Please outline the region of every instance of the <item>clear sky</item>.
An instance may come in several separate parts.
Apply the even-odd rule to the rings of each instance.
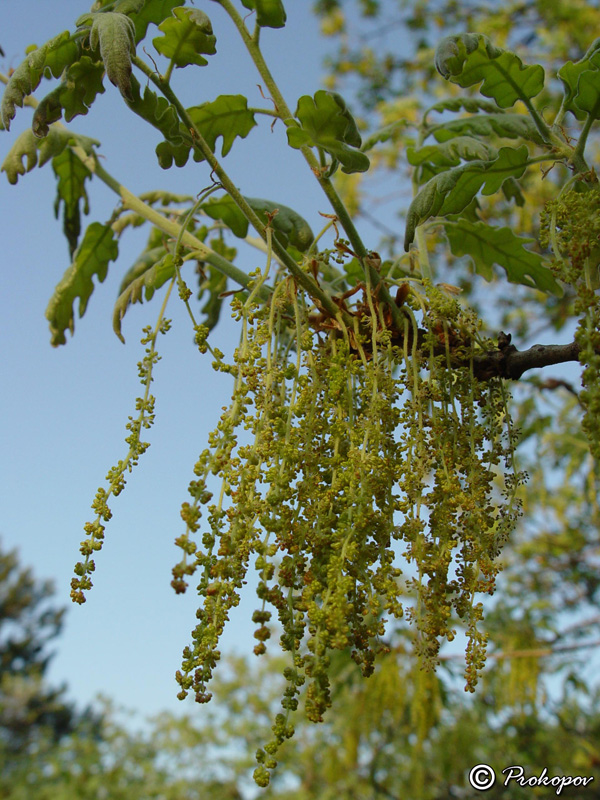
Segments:
[[[195,461],[231,392],[228,379],[212,372],[210,356],[200,357],[192,347],[190,326],[174,295],[167,315],[174,319],[173,330],[159,342],[163,359],[155,370],[156,424],[149,434],[151,447],[129,479],[125,492],[111,504],[115,516],[107,525],[105,549],[97,555],[93,590],[82,608],[69,604],[69,583],[92,500],[109,467],[126,454],[125,424],[140,391],[136,365],[144,353],[139,341],[142,326],[155,322],[159,306],[155,301],[131,309],[124,320],[125,347],[111,331],[111,315],[120,280],[144,245],[146,232],[135,231],[122,239],[118,263],[111,265],[108,278],[92,295],[87,312],[65,347],[51,348],[44,310],[69,261],[67,245],[53,211],[55,184],[50,163],[20,178],[14,188],[0,175],[2,344],[0,530],[3,547],[18,547],[22,565],[31,565],[39,578],[55,580],[57,604],[70,607],[49,676],[54,683],[66,682],[70,697],[84,705],[101,692],[142,714],[181,709],[173,676],[195,621],[196,600],[192,586],[186,596],[175,596],[170,586],[170,569],[180,555],[172,540],[183,531],[179,511]],[[105,79],[106,90],[87,116],[73,119],[71,129],[100,140],[104,167],[135,193],[160,188],[195,194],[210,182],[206,165],[193,162],[182,170],[161,171],[153,151],[161,136],[126,109],[117,90]],[[329,211],[324,197],[299,154],[288,150],[281,125],[272,133],[267,120],[244,141],[237,141],[225,164],[243,193],[285,203],[304,215],[316,231],[322,223],[317,211]],[[261,42],[269,63],[292,109],[298,97],[321,89],[321,66],[326,47],[311,11],[312,0],[286,2],[289,22],[284,30],[264,30]],[[265,105],[256,84],[260,81],[228,18],[215,3],[195,2],[210,15],[219,48],[207,67],[175,73],[174,85],[186,105],[209,101],[224,93],[246,93],[252,105]],[[91,4],[77,0],[3,0],[0,9],[0,43],[6,55],[0,62],[2,72],[21,63],[26,45],[39,44],[68,28]],[[236,612],[224,639],[224,650],[252,651],[252,596]],[[85,223],[108,220],[117,198],[96,178],[89,185],[91,212]],[[19,110],[9,133],[0,132],[0,161],[31,118],[31,109]],[[228,353],[235,346],[236,332],[226,319],[213,340]],[[262,265],[262,256],[248,252],[238,262],[246,271]],[[44,81],[35,96],[42,97],[55,83]]]

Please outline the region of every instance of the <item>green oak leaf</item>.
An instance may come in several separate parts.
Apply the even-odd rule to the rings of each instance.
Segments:
[[[430,127],[427,132],[428,136],[433,135],[438,142],[446,141],[457,136],[468,135],[486,137],[496,137],[516,139],[525,139],[539,144],[543,141],[538,131],[530,117],[523,114],[505,113],[484,114],[456,119]]]
[[[199,299],[206,293],[208,293],[208,298],[200,310],[205,316],[202,322],[210,331],[218,324],[223,304],[222,294],[227,291],[227,276],[211,265],[205,265],[207,276],[206,280],[202,282],[198,295]],[[232,259],[230,253],[225,256],[230,262]],[[213,242],[210,246],[217,252]],[[233,250],[233,248],[228,248],[228,250]]]
[[[248,9],[252,10],[256,10],[256,18],[257,24],[261,27],[279,28],[284,27],[286,20],[286,14],[282,0],[242,0],[243,5]]]
[[[135,39],[137,43],[145,37],[149,23],[158,26],[167,18],[171,15],[173,10],[177,7],[184,5],[185,0],[146,0],[140,11],[132,15],[132,19],[135,25]]]
[[[436,68],[444,78],[464,88],[481,83],[480,93],[495,100],[500,108],[512,107],[517,100],[527,101],[539,94],[544,86],[544,68],[539,65],[525,65],[515,53],[494,46],[488,37],[481,34],[466,33],[444,37],[436,49],[435,60]]]
[[[189,158],[190,151],[192,147],[191,143],[183,140],[183,136],[185,136],[187,132],[184,126],[180,124],[180,129],[181,140],[178,145],[168,140],[159,143],[155,150],[160,167],[164,169],[170,169],[173,163],[178,167],[182,167],[186,165]],[[202,155],[194,151],[194,158],[197,162],[203,160]]]
[[[499,150],[497,158],[491,161],[473,161],[437,174],[424,185],[413,200],[408,210],[404,246],[407,251],[413,240],[417,226],[432,217],[458,214],[466,208],[480,190],[487,196],[496,192],[508,177],[520,178],[527,167],[529,155],[526,145],[524,145],[518,148],[504,147]]]
[[[146,272],[164,256],[166,252],[163,243],[156,243],[148,241],[145,248],[136,259],[132,266],[128,269],[121,281],[118,291],[119,297],[127,290],[130,285]],[[150,239],[154,238],[151,235]]]
[[[79,56],[79,45],[72,39],[69,31],[65,31],[38,48],[29,49],[26,58],[11,75],[3,95],[0,110],[0,117],[6,130],[10,129],[10,123],[15,115],[16,107],[23,107],[24,99],[36,89],[44,76],[58,78],[66,67],[76,61]]]
[[[124,344],[125,340],[121,331],[121,322],[128,308],[132,304],[143,301],[143,299],[150,300],[156,291],[175,275],[175,267],[173,254],[164,252],[164,248],[155,248],[143,253],[126,275],[121,285],[120,293],[113,310],[113,330]]]
[[[159,29],[164,35],[153,39],[153,44],[157,51],[171,60],[178,68],[193,64],[201,66],[207,65],[208,61],[200,53],[212,55],[216,52],[216,38],[213,34],[212,26],[209,17],[201,10],[189,8],[175,8],[172,16],[166,19],[159,25]]]
[[[498,154],[497,149],[479,140],[469,136],[458,136],[440,144],[432,145],[426,145],[417,149],[409,146],[406,151],[407,159],[412,166],[419,166],[425,164],[429,164],[434,167],[446,168],[459,165],[461,161],[484,160],[491,160],[496,158]]]
[[[259,217],[263,223],[267,223],[268,219],[267,215],[277,211],[276,215],[272,217],[271,224],[279,241],[286,248],[291,245],[301,252],[306,252],[314,240],[314,236],[310,227],[304,218],[287,206],[260,198],[244,197],[246,201]],[[212,198],[202,205],[202,210],[213,219],[221,220],[238,238],[246,238],[249,222],[228,194],[218,198]]]
[[[464,220],[445,223],[445,229],[453,254],[457,256],[470,256],[477,272],[489,281],[493,278],[493,265],[499,265],[504,269],[510,282],[536,288],[548,294],[561,295],[562,291],[543,257],[525,247],[536,239],[517,236],[509,227],[494,227],[480,221],[475,223]]]
[[[587,70],[594,70],[600,68],[600,38],[597,38],[588,49],[583,57],[577,62],[568,61],[559,69],[557,74],[563,84],[564,98],[563,103],[565,108],[569,110],[578,118],[584,118],[580,110],[574,105],[573,100],[578,90],[578,84],[580,76]]]
[[[237,238],[245,238],[248,232],[249,222],[230,196],[228,194],[218,197],[212,197],[202,205],[202,210],[212,219],[221,221]]]
[[[509,177],[502,185],[501,189],[505,199],[509,201],[513,200],[517,206],[522,207],[525,205],[525,198],[518,182],[514,177]]]
[[[32,128],[35,135],[42,137],[47,135],[49,125],[62,117],[64,111],[65,120],[69,122],[77,115],[86,115],[97,94],[105,92],[102,82],[104,71],[102,62],[94,61],[89,56],[83,56],[80,60],[70,65],[61,84],[41,100],[34,112],[32,123]]]
[[[119,90],[124,98],[132,100],[131,87],[131,78],[132,70],[131,57],[135,52],[135,25],[131,18],[121,13],[109,11],[93,14],[89,40],[92,50],[98,49],[109,79]]]
[[[75,252],[73,262],[57,285],[45,313],[50,325],[51,343],[54,347],[66,343],[65,332],[68,328],[74,334],[74,318],[73,303],[79,297],[79,318],[83,317],[90,297],[94,288],[93,275],[97,276],[99,281],[103,282],[107,274],[109,261],[117,259],[118,245],[113,231],[110,226],[95,222],[88,226],[81,243]]]
[[[314,98],[307,95],[299,99],[296,111],[296,116],[300,123],[287,128],[288,143],[297,150],[306,145],[320,148],[330,154],[334,160],[342,165],[342,171],[346,173],[363,172],[369,169],[370,162],[367,156],[358,149],[362,143],[354,120],[340,96],[324,90],[320,90],[315,93]]]
[[[497,113],[498,109],[497,104],[489,101],[481,100],[480,98],[468,97],[456,97],[437,102],[424,111],[424,121],[431,112],[440,112],[449,111],[456,112],[464,110],[470,113],[478,113],[481,111],[488,113]]]
[[[573,103],[576,108],[584,112],[593,119],[598,119],[600,116],[600,69],[592,68],[584,71],[579,75],[576,93],[573,99]],[[593,68],[597,62],[600,67],[600,53],[596,57],[591,59],[589,63]]]
[[[61,153],[52,159],[52,167],[57,179],[57,193],[54,205],[55,217],[59,216],[61,204],[63,205],[63,231],[69,244],[70,255],[72,258],[78,244],[79,235],[81,230],[81,220],[80,205],[83,200],[83,209],[85,214],[89,214],[89,202],[85,186],[85,181],[91,178],[92,174],[70,148],[65,148]]]
[[[140,85],[136,77],[132,75],[130,82],[130,96],[126,101],[127,105],[137,114],[160,131],[168,141],[178,144],[183,141],[180,124],[176,109],[164,97],[160,97],[146,86],[142,96],[140,92]]]
[[[271,224],[278,239],[286,248],[291,245],[301,252],[306,252],[315,239],[310,227],[304,218],[288,206],[259,198],[247,197],[245,199],[262,221],[266,224],[268,220],[267,215],[277,212],[271,219]]]
[[[139,13],[144,6],[146,0],[117,0],[117,1],[112,8],[112,11],[131,16]]]
[[[256,123],[253,112],[248,109],[246,97],[240,95],[221,95],[214,101],[191,107],[187,111],[203,137],[214,152],[217,138],[223,138],[221,155],[225,156],[230,151],[236,137],[245,138]],[[173,162],[179,167],[184,166],[187,162],[192,145],[188,140],[176,145],[168,140],[159,144],[156,149],[160,166],[166,169],[170,168]],[[193,155],[195,161],[200,162],[204,159],[201,152],[195,149]],[[182,139],[189,138],[189,133],[182,124],[180,130]]]
[[[38,163],[38,152],[40,167],[59,154],[71,143],[81,145],[89,155],[92,151],[93,145],[99,145],[98,141],[85,136],[77,135],[65,128],[51,127],[47,136],[42,138],[36,137],[31,129],[27,129],[18,136],[5,158],[0,170],[6,173],[9,183],[16,184],[19,176],[31,171]],[[26,158],[26,166],[22,161]]]
[[[395,140],[398,134],[405,130],[409,125],[408,120],[397,120],[377,130],[370,134],[361,146],[361,149],[364,153],[368,151],[378,144],[383,143],[391,139]]]
[[[215,151],[217,138],[222,137],[221,155],[225,156],[229,153],[236,137],[245,138],[256,123],[254,115],[247,107],[247,99],[241,95],[221,95],[215,101],[192,107],[188,111],[193,121],[213,152]]]

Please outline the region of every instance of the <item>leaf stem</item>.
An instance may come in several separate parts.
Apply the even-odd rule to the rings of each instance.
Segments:
[[[419,265],[423,281],[428,282],[433,286],[433,276],[429,259],[425,233],[421,224],[416,229],[415,235],[419,256]]]
[[[586,119],[577,143],[571,158],[573,164],[578,172],[586,172],[589,168],[584,157],[584,151],[591,128],[596,119],[596,118],[593,114],[589,114]]]

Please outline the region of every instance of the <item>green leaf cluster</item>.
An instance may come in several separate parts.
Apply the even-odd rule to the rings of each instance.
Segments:
[[[413,200],[408,210],[405,235],[405,249],[408,249],[414,237],[416,228],[432,217],[441,217],[462,212],[480,191],[488,195],[498,191],[507,178],[522,176],[529,162],[529,153],[525,145],[518,148],[504,147],[499,150],[497,156],[491,160],[474,160],[460,166],[438,173],[425,184]]]
[[[65,69],[79,58],[80,52],[79,46],[73,39],[69,32],[65,31],[47,42],[41,47],[35,47],[29,50],[26,58],[12,74],[4,92],[0,109],[0,116],[3,126],[9,131],[11,121],[15,115],[15,106],[22,107],[25,98],[35,91],[44,76],[58,78]]]
[[[60,119],[63,115],[68,123],[77,115],[86,115],[96,96],[105,92],[102,82],[104,73],[104,65],[84,54],[80,59],[69,66],[60,85],[42,99],[36,108],[33,116],[32,129],[36,136],[43,137],[47,135],[50,124]]]

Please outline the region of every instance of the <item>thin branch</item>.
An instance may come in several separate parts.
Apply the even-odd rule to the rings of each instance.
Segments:
[[[487,658],[491,659],[502,660],[521,658],[537,658],[548,657],[560,653],[583,649],[600,647],[600,640],[593,640],[593,641],[535,648],[493,652],[487,654]],[[464,659],[464,653],[455,653],[438,656],[439,661],[447,661],[460,660]]]

